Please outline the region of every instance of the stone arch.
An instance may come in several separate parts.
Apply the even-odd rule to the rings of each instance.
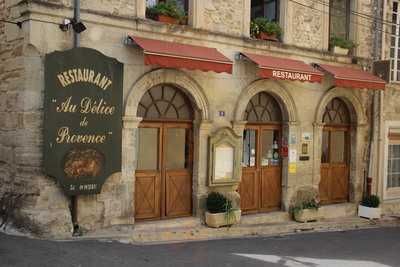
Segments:
[[[318,187],[321,179],[320,169],[321,165],[321,152],[323,128],[324,128],[323,117],[326,107],[331,100],[335,98],[340,98],[346,105],[350,113],[351,126],[350,137],[350,156],[349,199],[350,203],[358,203],[362,197],[362,178],[364,174],[363,167],[362,156],[364,153],[364,139],[365,139],[367,120],[361,100],[356,95],[353,90],[338,87],[334,87],[326,92],[322,97],[318,105],[315,116],[314,125],[314,168],[316,171],[314,172],[313,183],[315,187]]]
[[[201,114],[201,120],[209,121],[210,116],[207,99],[200,85],[182,71],[171,69],[158,69],[147,73],[137,80],[130,91],[127,98],[125,108],[125,116],[130,117],[136,117],[136,114],[140,100],[147,90],[155,86],[162,84],[171,84],[176,86],[183,90],[194,103]]]
[[[294,122],[298,121],[297,114],[297,110],[293,99],[286,88],[279,82],[272,80],[263,79],[252,82],[245,90],[243,90],[238,99],[239,99],[237,103],[234,117],[235,121],[243,121],[244,113],[249,102],[252,97],[261,92],[265,92],[271,94],[278,102],[281,108],[282,113],[284,122]]]
[[[323,116],[326,107],[331,100],[335,98],[339,98],[345,102],[350,112],[351,118],[351,123],[354,125],[364,125],[367,121],[362,104],[359,98],[355,96],[352,90],[335,87],[324,94],[317,108],[315,120],[315,123],[319,124],[323,122]]]

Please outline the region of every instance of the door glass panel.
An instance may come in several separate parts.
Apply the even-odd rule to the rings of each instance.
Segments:
[[[345,140],[345,132],[343,131],[332,131],[331,134],[330,146],[331,148],[331,163],[345,163],[345,145],[346,147]]]
[[[165,165],[168,170],[175,170],[184,169],[188,167],[187,165],[189,152],[189,146],[187,143],[187,129],[181,128],[168,128],[166,132],[166,142],[165,147],[166,145]]]
[[[322,150],[321,159],[321,163],[329,163],[329,132],[327,131],[323,131],[322,142]]]
[[[279,165],[280,160],[279,149],[278,141],[279,135],[279,131],[277,130],[263,130],[261,136],[261,166],[270,166]]]
[[[247,128],[244,132],[243,137],[243,154],[242,165],[245,167],[252,167],[256,166],[256,130],[248,129]]]
[[[158,170],[158,164],[159,132],[159,128],[139,128],[139,137],[138,166],[138,170]]]

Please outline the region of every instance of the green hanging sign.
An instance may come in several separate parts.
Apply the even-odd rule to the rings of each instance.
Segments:
[[[46,174],[53,177],[60,183],[67,195],[92,194],[100,194],[102,186],[107,178],[114,173],[121,171],[122,127],[123,77],[123,64],[112,58],[106,56],[95,50],[87,48],[75,48],[64,52],[56,52],[46,55],[45,66],[44,127],[44,166]]]

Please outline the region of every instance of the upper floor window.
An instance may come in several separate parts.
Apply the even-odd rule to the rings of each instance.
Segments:
[[[397,1],[393,1],[392,12],[392,23],[393,23],[391,31],[390,44],[390,80],[396,82],[400,81],[400,67],[399,56],[400,58],[399,49],[399,37],[398,37],[400,33],[399,28],[400,19],[399,12],[399,2]]]
[[[350,0],[329,0],[330,13],[329,11],[330,17],[330,37],[335,36],[340,37],[345,39],[349,39],[350,25],[350,17],[351,13],[350,6]]]
[[[264,17],[268,19],[270,21],[278,22],[279,20],[279,0],[251,0],[251,18],[252,20],[259,17]]]
[[[189,6],[188,1],[190,0],[176,0],[176,2],[180,8],[181,7],[184,10],[187,15],[188,13],[188,8]],[[146,0],[146,5],[147,7],[151,7],[155,5],[159,2],[165,2],[169,0]]]

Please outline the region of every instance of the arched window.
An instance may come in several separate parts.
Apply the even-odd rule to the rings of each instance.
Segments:
[[[261,92],[254,96],[249,102],[245,111],[244,119],[250,123],[255,122],[282,122],[282,116],[280,107],[276,100],[271,96],[265,92]]]
[[[326,107],[323,117],[323,122],[328,125],[349,125],[350,123],[350,114],[348,109],[345,103],[339,98],[335,98],[330,101]]]
[[[193,112],[190,101],[184,93],[179,89],[173,86],[169,85],[158,85],[148,90],[142,98],[139,104],[137,116],[145,119],[143,120],[193,120]]]

